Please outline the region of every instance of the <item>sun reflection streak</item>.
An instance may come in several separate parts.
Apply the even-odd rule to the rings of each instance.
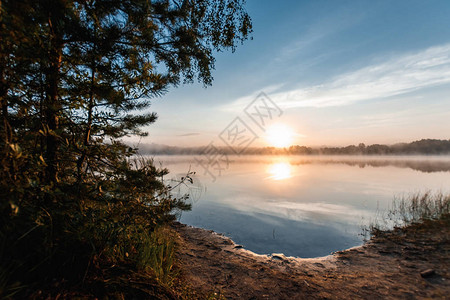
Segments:
[[[270,175],[269,178],[275,180],[282,180],[287,179],[292,177],[291,172],[291,166],[289,163],[285,162],[278,162],[280,163],[275,163],[269,166],[268,170],[267,170]]]

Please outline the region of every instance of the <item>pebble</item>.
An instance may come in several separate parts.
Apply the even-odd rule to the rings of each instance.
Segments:
[[[272,254],[272,259],[280,260],[284,260],[287,258],[282,254],[274,254],[276,253]]]

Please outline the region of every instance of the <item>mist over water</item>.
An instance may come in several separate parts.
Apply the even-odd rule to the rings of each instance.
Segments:
[[[168,177],[179,178],[190,170],[195,172],[193,185],[185,186],[173,192],[180,195],[187,192],[191,194],[192,211],[184,212],[180,217],[180,221],[186,224],[212,230],[226,235],[245,248],[260,254],[283,253],[288,256],[307,257],[314,257],[327,255],[333,252],[363,244],[362,228],[379,218],[388,210],[394,198],[425,191],[448,192],[450,185],[450,156],[255,156],[229,157],[228,169],[224,170],[214,180],[197,161],[194,156],[153,156],[156,163],[168,168],[172,172]]]

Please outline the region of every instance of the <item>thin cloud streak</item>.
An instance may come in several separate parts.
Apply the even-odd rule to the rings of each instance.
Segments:
[[[262,91],[268,95],[277,94],[276,92],[282,89],[285,84],[283,83],[281,84],[276,84],[268,86],[267,86],[262,90],[256,90],[254,91],[249,95],[242,97],[239,98],[235,101],[231,102],[231,103],[219,106],[218,109],[225,112],[230,112],[235,113],[236,111],[240,111],[242,110],[258,96],[261,92]]]
[[[274,61],[278,63],[291,61],[295,58],[302,55],[303,52],[312,50],[316,48],[318,43],[319,43],[328,37],[333,35],[357,24],[364,19],[364,14],[358,14],[356,16],[354,11],[343,10],[339,12],[334,16],[329,15],[325,18],[321,19],[310,25],[310,27],[306,32],[302,33],[302,38],[296,40],[281,48],[280,53],[275,57]],[[321,54],[316,57],[316,60],[320,61],[327,54]]]
[[[284,109],[300,107],[324,107],[348,105],[356,102],[391,97],[443,84],[450,83],[450,44],[440,45],[419,52],[389,59],[380,64],[372,65],[341,75],[327,83],[320,85],[268,94],[271,99]],[[243,97],[232,103],[230,107],[238,107],[243,101],[248,101],[249,97]]]
[[[321,107],[347,105],[359,101],[384,98],[403,94],[425,88],[447,83],[450,83],[450,43],[442,46],[434,47],[418,53],[388,60],[384,63],[370,66],[339,76],[330,83],[313,87],[274,94],[272,97],[278,104],[286,108],[297,107]]]
[[[180,137],[184,137],[193,136],[197,136],[201,134],[199,133],[187,133],[185,134],[180,134],[176,136]]]

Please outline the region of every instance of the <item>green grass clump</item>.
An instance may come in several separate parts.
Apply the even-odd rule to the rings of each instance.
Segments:
[[[446,220],[450,218],[450,194],[445,194],[441,192],[435,193],[429,191],[424,193],[416,193],[411,195],[394,198],[391,208],[381,217],[371,224],[369,228],[363,228],[364,236],[368,234],[373,235],[378,232],[391,230],[392,228],[405,227],[415,224],[422,223],[429,220]]]
[[[170,286],[172,285],[173,275],[172,269],[175,261],[175,244],[176,238],[174,233],[167,227],[159,227],[151,234],[144,234],[138,248],[138,253],[137,264],[139,268],[153,272],[156,278],[162,283]]]

